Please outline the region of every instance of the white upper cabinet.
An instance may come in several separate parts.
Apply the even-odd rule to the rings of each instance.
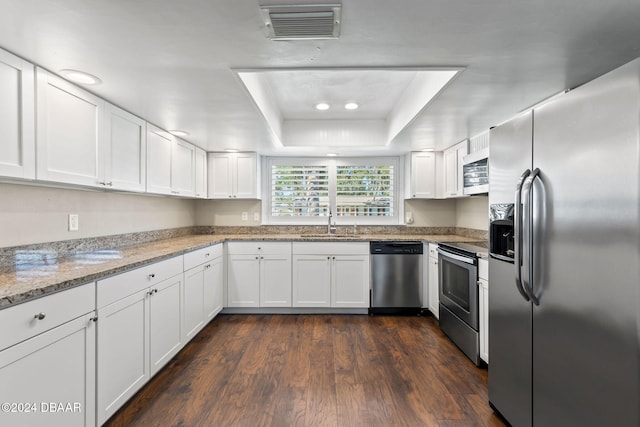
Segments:
[[[436,198],[436,156],[435,152],[412,152],[410,158],[410,186],[408,198]]]
[[[147,122],[147,180],[146,191],[151,193],[191,197],[195,196],[195,146],[185,141],[179,140],[169,133]]]
[[[2,133],[0,140],[0,176],[28,179],[35,179],[35,142],[34,69],[33,65],[6,52],[0,50],[0,129]]]
[[[256,153],[209,153],[208,162],[208,197],[212,199],[254,199],[259,198],[258,191],[258,157]]]
[[[104,107],[105,101],[44,70],[36,68],[37,84],[36,92],[37,114],[36,142],[37,152],[37,163],[36,178],[42,180],[89,186],[100,186],[101,177],[104,176],[103,164],[100,160],[101,142],[103,138]]]
[[[104,164],[105,176],[101,183],[110,188],[127,191],[144,192],[146,188],[146,122],[139,118],[111,104],[107,104],[105,125]]]
[[[147,181],[146,189],[148,193],[166,194],[172,194],[171,178],[172,174],[171,166],[172,148],[174,139],[172,135],[165,131],[150,124],[147,124]]]
[[[466,140],[451,147],[444,151],[444,198],[457,197],[464,197],[463,188],[463,159],[468,153],[468,143]]]
[[[171,166],[171,180],[172,194],[188,197],[193,197],[195,194],[195,146],[187,142],[175,138],[173,146]]]
[[[203,150],[199,148],[195,148],[195,198],[207,198],[207,153]]]

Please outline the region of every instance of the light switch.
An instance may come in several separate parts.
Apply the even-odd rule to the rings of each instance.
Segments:
[[[69,214],[68,219],[68,228],[71,232],[80,230],[79,229],[79,215],[77,214]]]
[[[248,219],[248,212],[242,212],[242,221],[247,221]]]
[[[254,213],[253,217],[254,221],[260,221],[260,213],[258,212],[254,212]]]

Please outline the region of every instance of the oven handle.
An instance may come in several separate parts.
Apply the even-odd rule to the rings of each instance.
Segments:
[[[526,233],[523,233],[523,249],[526,248],[526,256],[523,257],[525,261],[523,264],[526,269],[522,283],[524,290],[530,299],[535,305],[539,305],[539,301],[534,293],[533,288],[533,209],[532,205],[533,193],[533,183],[536,178],[539,178],[540,171],[537,167],[526,179],[523,186],[523,199],[525,203],[524,207],[523,226]]]
[[[523,287],[522,278],[522,212],[521,208],[522,200],[522,187],[525,180],[530,174],[532,170],[528,169],[523,172],[519,179],[515,192],[514,219],[514,262],[516,278],[516,288],[521,295],[526,301],[530,301],[530,299]]]
[[[461,256],[447,251],[442,250],[439,248],[437,248],[437,252],[445,256],[462,262],[473,265],[475,264],[474,259],[466,257]]]

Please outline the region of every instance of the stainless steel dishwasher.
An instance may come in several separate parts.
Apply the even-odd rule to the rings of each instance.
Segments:
[[[370,314],[420,314],[422,310],[421,291],[423,276],[423,243],[414,241],[371,241],[370,245],[371,261],[371,301]]]

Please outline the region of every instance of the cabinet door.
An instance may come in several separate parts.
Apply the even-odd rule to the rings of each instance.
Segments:
[[[0,104],[0,128],[2,132],[2,138],[0,138],[0,175],[10,177],[26,179],[35,179],[35,110],[34,69],[33,65],[4,51],[0,51]]]
[[[468,143],[464,142],[457,145],[456,152],[456,196],[464,196],[464,172],[463,168],[464,162],[464,158],[468,153]]]
[[[183,339],[186,344],[204,325],[205,316],[204,313],[204,297],[205,275],[206,265],[201,265],[185,272],[183,296]]]
[[[181,315],[182,311],[181,297],[182,283],[182,274],[173,278],[161,282],[149,289],[149,334],[150,374],[153,375],[169,361],[182,347]]]
[[[214,199],[224,198],[227,199],[233,197],[232,178],[232,162],[235,160],[229,154],[223,153],[210,153],[208,157],[208,197]]]
[[[479,289],[480,293],[479,298],[479,321],[480,319],[479,328],[480,352],[480,358],[487,363],[489,362],[488,336],[489,332],[488,325],[489,321],[488,292],[488,282],[483,279],[479,279]]]
[[[429,293],[428,297],[429,301],[429,309],[433,315],[437,318],[439,318],[439,291],[438,258],[429,257],[428,282],[428,287]]]
[[[207,198],[207,155],[205,151],[199,148],[195,148],[195,197],[200,198]]]
[[[37,178],[43,180],[99,187],[104,175],[103,164],[100,158],[103,137],[104,101],[58,77],[38,68],[37,72]]]
[[[173,138],[169,133],[147,123],[147,163],[146,167],[147,173],[147,182],[146,191],[150,193],[163,194],[172,194],[171,176],[172,174],[171,161],[173,142]]]
[[[219,257],[205,265],[204,280],[204,302],[205,322],[207,322],[214,318],[223,308],[224,304],[224,290],[223,261],[223,257]]]
[[[445,197],[454,197],[457,195],[458,183],[458,171],[457,173],[458,164],[457,153],[455,149],[449,149],[444,152],[444,165]]]
[[[429,152],[411,153],[411,198],[436,198],[435,153]]]
[[[19,405],[28,404],[27,411],[17,411],[25,406],[15,407],[16,412],[3,410],[0,416],[1,424],[7,426],[95,426],[95,324],[90,319],[94,314],[89,314],[71,321],[0,352],[0,402],[15,403]],[[65,411],[60,411],[58,406],[51,406],[52,402],[64,404]]]
[[[142,192],[146,191],[146,122],[139,118],[121,109],[110,104],[106,104],[105,137],[104,154],[105,170],[104,185],[119,190]]]
[[[350,256],[336,256],[332,257],[332,272],[331,307],[338,307],[349,308],[360,307],[369,307],[369,294],[370,284],[369,255]]]
[[[331,307],[331,256],[319,255],[293,255],[293,307]]]
[[[148,380],[150,374],[149,365],[148,312],[147,294],[149,289],[145,289],[98,310],[97,367],[97,419],[100,426],[120,407]]]
[[[235,161],[231,163],[234,166],[232,170],[233,193],[233,197],[249,199],[257,198],[257,155],[254,153],[235,153]]]
[[[182,140],[176,139],[173,145],[171,168],[171,178],[172,194],[188,197],[193,197],[195,194],[195,146]]]
[[[260,307],[292,307],[292,267],[291,254],[271,255],[260,255]]]
[[[260,301],[260,290],[259,286],[260,274],[260,261],[258,255],[229,255],[228,260],[227,295],[228,303],[228,307],[259,307]]]

